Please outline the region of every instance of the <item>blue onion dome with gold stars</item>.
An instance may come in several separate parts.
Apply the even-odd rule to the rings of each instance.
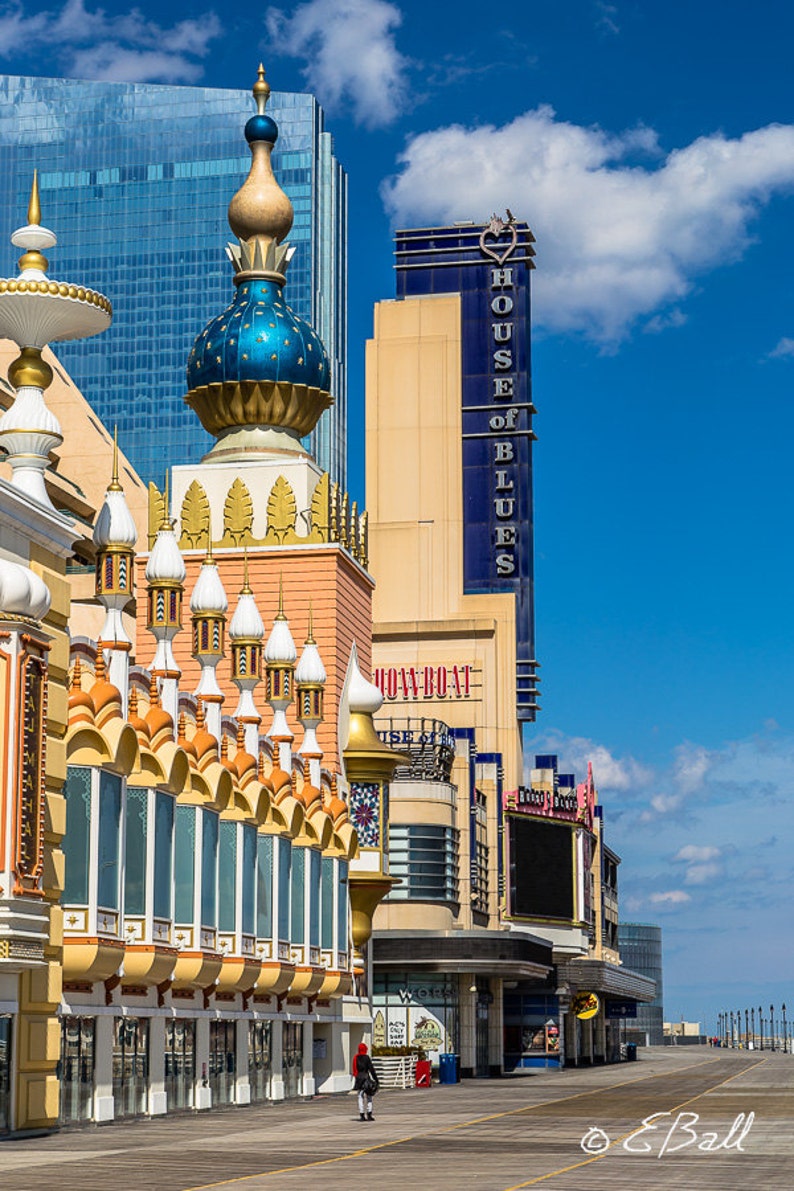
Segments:
[[[253,91],[257,110],[244,127],[252,158],[249,175],[229,205],[228,220],[238,243],[226,245],[234,270],[235,298],[226,310],[209,322],[194,343],[187,365],[188,392],[184,398],[217,441],[207,458],[246,456],[252,451],[302,450],[300,439],[313,429],[322,413],[334,402],[330,392],[330,366],[323,344],[314,329],[294,312],[284,299],[285,274],[295,249],[285,242],[294,218],[292,205],[273,174],[271,154],[278,135],[277,123],[264,111],[270,92],[261,64]]]

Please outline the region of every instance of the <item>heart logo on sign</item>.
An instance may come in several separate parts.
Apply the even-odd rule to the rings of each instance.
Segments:
[[[517,231],[514,222],[505,223],[502,219],[494,215],[481,234],[479,243],[482,253],[491,258],[501,267],[517,246]],[[506,231],[510,236],[509,242],[502,252],[499,243]]]

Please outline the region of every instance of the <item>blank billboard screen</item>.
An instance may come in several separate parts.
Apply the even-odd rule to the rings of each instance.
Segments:
[[[509,816],[510,867],[510,911],[513,916],[574,919],[573,857],[572,829],[568,826]]]

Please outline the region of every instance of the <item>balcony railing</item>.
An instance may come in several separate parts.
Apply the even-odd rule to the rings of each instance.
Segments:
[[[410,756],[410,764],[397,767],[393,781],[423,780],[449,782],[455,755],[455,739],[449,727],[440,720],[422,717],[397,719],[380,717],[375,721],[380,739],[394,749]]]

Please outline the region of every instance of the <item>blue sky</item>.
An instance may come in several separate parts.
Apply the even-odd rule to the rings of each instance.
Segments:
[[[470,0],[388,3],[383,0],[314,0],[232,12],[214,3],[142,3],[135,9],[81,2],[0,6],[0,70],[90,77],[248,87],[260,55],[275,90],[312,89],[323,104],[350,182],[351,487],[362,497],[363,348],[376,299],[393,296],[391,229],[454,218],[484,219],[508,206],[538,237],[534,290],[534,393],[538,408],[536,462],[537,639],[543,679],[543,711],[527,742],[529,752],[558,749],[567,767],[593,760],[612,845],[622,856],[622,916],[661,923],[665,931],[667,1015],[715,1018],[717,1011],[794,997],[791,915],[794,734],[791,533],[794,352],[794,92],[790,86],[791,7],[779,0],[748,8],[732,0],[608,3],[590,0],[488,7]]]

